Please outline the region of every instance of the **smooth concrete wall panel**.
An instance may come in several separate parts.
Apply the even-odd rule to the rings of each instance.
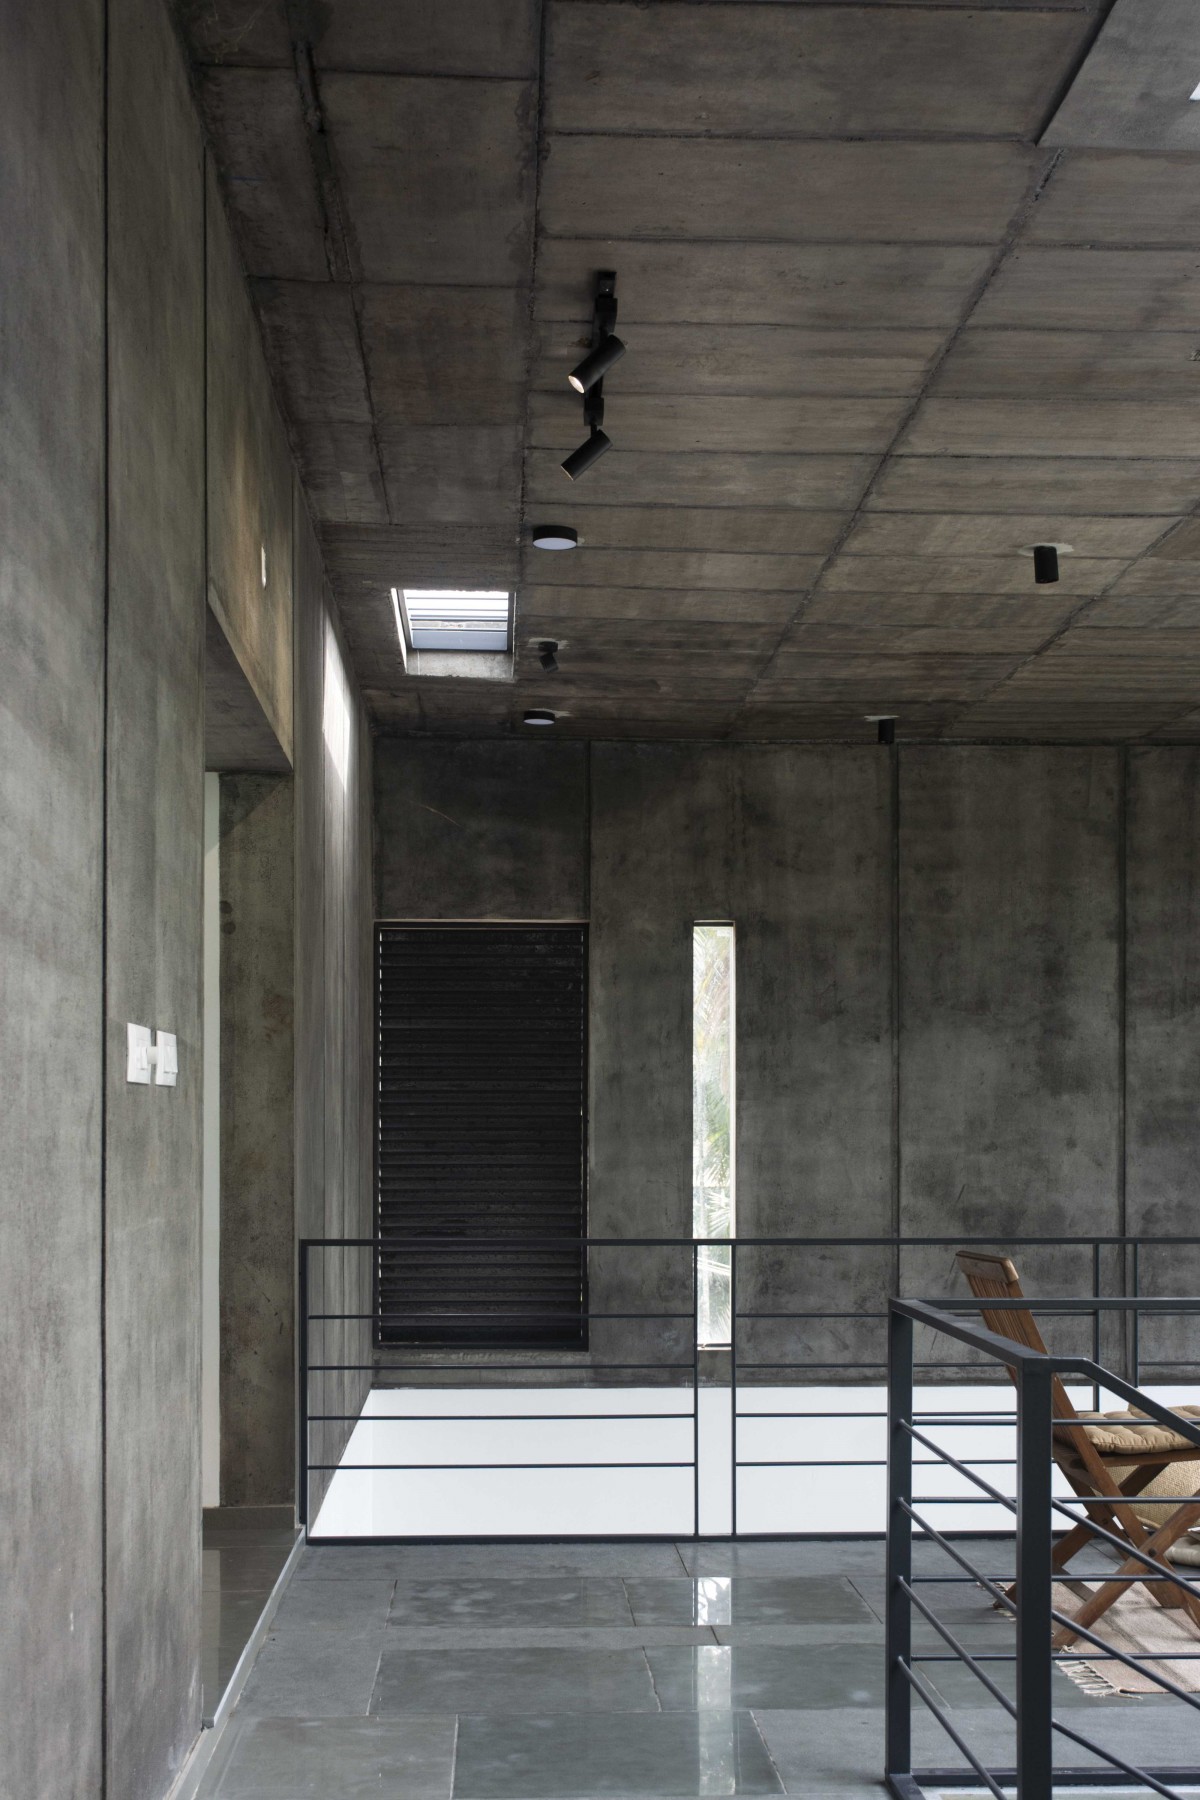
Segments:
[[[891,1229],[893,1167],[891,1144],[892,1016],[892,761],[875,750],[745,746],[736,752],[737,782],[738,1225],[743,1236],[826,1232],[834,1221],[867,1235]]]
[[[1119,751],[1103,748],[931,748],[905,749],[900,762],[899,834],[900,930],[900,1223],[905,1233],[991,1236],[1113,1233],[1120,1229],[1120,1154]],[[1076,1286],[1091,1274],[1087,1253],[1024,1253],[1020,1259],[1034,1290],[1060,1280]],[[953,1283],[948,1249],[912,1261],[908,1289]]]
[[[591,752],[591,884],[589,950],[589,1233],[599,1237],[692,1238],[691,1071],[692,926],[695,920],[733,917],[733,762],[725,746],[593,745]],[[589,1303],[595,1311],[677,1313],[691,1300],[691,1251],[657,1250],[593,1250],[589,1259]],[[685,1364],[691,1358],[690,1331],[664,1320],[642,1325],[625,1322],[591,1328],[596,1360]]]
[[[945,1235],[950,1245],[903,1257],[811,1258],[802,1275],[744,1252],[743,1281],[807,1291],[835,1283],[855,1310],[900,1280],[907,1291],[960,1292],[950,1253],[959,1238],[1187,1231],[1194,1214],[1192,1093],[1200,1022],[1192,1019],[1196,752],[1190,749],[909,746],[890,752],[786,745],[592,745],[575,823],[554,811],[552,833],[590,843],[590,1228],[593,1235],[690,1235],[690,926],[696,918],[734,918],[738,928],[738,1214],[740,1234]],[[459,822],[489,809],[489,882],[471,897],[471,917],[500,913],[555,916],[532,904],[540,878],[525,839],[539,799],[520,789],[523,779],[565,800],[567,776],[554,770],[577,746],[546,746],[521,764],[506,747],[384,742],[376,758],[377,827],[393,872],[381,885],[381,902],[401,916],[437,916],[440,894],[463,892],[454,860]],[[593,1300],[619,1292],[645,1306],[680,1287],[669,1253],[645,1259],[638,1280],[616,1276],[620,1252],[592,1257]],[[1027,1247],[1019,1259],[1034,1291],[1090,1284],[1090,1251],[1047,1254]],[[427,807],[446,817],[445,830],[406,823]]]
[[[691,1236],[691,1005],[693,921],[734,917],[732,758],[724,746],[597,745],[592,750],[590,990],[590,1216],[593,1235]]]
[[[325,1236],[338,1239],[346,1235],[345,1200],[345,862],[345,809],[350,753],[346,689],[336,630],[329,612],[326,590],[323,630],[323,773],[324,993],[322,1010],[326,1069],[324,1134],[325,1152]],[[338,1251],[322,1252],[323,1289],[329,1313],[344,1313],[345,1254]],[[345,1364],[343,1324],[335,1320],[320,1326],[313,1337],[314,1358],[335,1365]],[[329,1410],[346,1413],[349,1385],[345,1371],[338,1372],[331,1383],[336,1404]]]
[[[224,1506],[288,1505],[294,1494],[294,1301],[293,782],[291,776],[247,774],[222,776],[220,809],[221,963],[221,1228],[220,1240],[221,1502]]]
[[[298,1239],[325,1236],[325,1091],[327,1079],[324,1032],[325,957],[324,827],[324,742],[322,734],[322,705],[324,686],[324,644],[323,577],[320,550],[296,483],[295,520],[295,736],[295,1228]],[[312,1461],[336,1462],[335,1425],[314,1425],[308,1442]],[[314,1310],[327,1310],[323,1288],[324,1262],[313,1256],[310,1293]],[[338,1410],[326,1390],[330,1377],[314,1376],[312,1411],[328,1413]],[[313,1498],[318,1504],[329,1478],[313,1476]]]
[[[201,139],[169,18],[157,0],[109,0],[109,585],[107,726],[106,1406],[107,1792],[132,1800],[154,1800],[166,1790],[199,1730],[200,1535],[199,1408],[204,571],[204,187]],[[176,1087],[129,1085],[125,1077],[127,1020],[177,1034],[179,1071]]]
[[[323,685],[322,567],[319,547],[296,482],[295,501],[295,725],[294,748],[295,792],[295,875],[296,1225],[298,1236],[319,1237],[323,1227],[324,1152],[324,1065],[322,1033],[324,895],[323,890],[323,792],[324,752],[320,726]]]
[[[103,560],[103,374],[102,13],[97,0],[5,0],[0,15],[5,52],[0,65],[0,227],[5,263],[0,362],[5,414],[0,444],[0,906],[5,928],[0,970],[0,1058],[6,1077],[0,1124],[0,1359],[5,1373],[0,1433],[0,1794],[90,1800],[101,1790],[101,1471],[101,899],[104,581]]]
[[[295,1231],[300,1239],[371,1235],[373,1171],[373,1053],[374,897],[372,842],[371,738],[362,702],[351,676],[323,574],[319,548],[297,487],[295,521],[295,993]],[[370,1309],[370,1259],[361,1252],[313,1251],[310,1266],[311,1311],[358,1312]],[[313,1362],[368,1362],[369,1341],[362,1328],[331,1323],[311,1327],[310,1349]],[[330,1415],[355,1411],[365,1394],[366,1376],[346,1372],[313,1375],[311,1411]],[[332,1419],[314,1424],[308,1437],[311,1462],[335,1464],[349,1436],[349,1425]],[[310,1481],[311,1518],[322,1501],[330,1476],[316,1471]]]
[[[347,944],[348,1003],[345,1066],[347,1073],[347,1141],[353,1150],[347,1174],[347,1234],[358,1239],[373,1235],[374,1189],[374,969],[375,965],[374,928],[372,736],[363,709],[356,704],[354,720],[354,779],[347,862],[348,895]],[[348,1313],[370,1315],[373,1295],[373,1273],[370,1256],[360,1250],[347,1263],[345,1289]],[[373,1328],[369,1317],[359,1319],[348,1332],[349,1361],[366,1366],[373,1361]],[[364,1367],[357,1372],[354,1409],[366,1399],[371,1377]]]
[[[294,475],[286,439],[263,358],[260,335],[214,172],[210,166],[207,185],[208,478],[208,598],[284,753],[291,759],[293,746],[292,643],[292,496]]]
[[[1200,751],[1192,747],[1131,749],[1128,754],[1126,933],[1126,1232],[1193,1235],[1200,1233],[1195,1171],[1200,1167],[1200,854]],[[1140,1274],[1146,1291],[1167,1294],[1200,1292],[1200,1254],[1178,1250],[1142,1253]],[[1167,1334],[1191,1344],[1160,1354],[1195,1355],[1195,1320],[1175,1321],[1169,1327],[1146,1320],[1140,1330],[1149,1357]]]
[[[465,919],[567,920],[585,917],[587,904],[587,746],[532,743],[416,742],[383,738],[376,744],[376,840],[379,915],[397,919]]]
[[[737,1226],[739,1238],[809,1235],[879,1235],[893,1229],[892,1010],[892,759],[878,750],[743,746],[734,751],[737,782]],[[879,1251],[792,1251],[764,1248],[743,1251],[738,1258],[739,1300],[745,1307],[768,1310],[772,1302],[817,1308],[835,1283],[851,1311],[884,1305],[893,1260]],[[837,1322],[809,1329],[809,1354],[837,1363],[857,1325]],[[764,1324],[749,1328],[745,1359],[768,1358],[782,1328]]]
[[[5,649],[0,710],[0,885],[6,937],[0,965],[0,1029],[9,1084],[0,1118],[0,1348],[6,1375],[0,1418],[0,1793],[24,1800],[157,1800],[169,1790],[199,1729],[201,1048],[205,561],[211,555],[223,631],[279,733],[292,738],[291,474],[250,311],[220,214],[208,206],[200,131],[167,11],[156,0],[5,6],[0,140],[7,152],[0,218],[7,258],[0,354],[6,425],[0,444],[0,605]],[[302,816],[306,849],[304,943],[316,942],[320,983],[307,994],[305,1082],[305,1206],[317,1235],[369,1217],[369,1140],[359,1128],[370,1086],[370,745],[360,700],[346,684],[355,745],[353,863],[325,869],[322,692],[328,622],[316,547],[310,540],[301,685],[310,725]],[[346,879],[342,974],[354,981],[349,1028],[324,1041],[327,884]],[[125,1083],[127,1021],[177,1034],[177,1087]],[[355,1125],[327,1170],[323,1139],[326,1083],[340,1084]],[[325,1212],[326,1187],[354,1197],[350,1211]]]

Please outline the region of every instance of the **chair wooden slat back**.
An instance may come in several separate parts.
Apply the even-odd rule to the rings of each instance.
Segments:
[[[1020,1300],[1025,1298],[1017,1270],[1009,1258],[999,1254],[964,1250],[956,1253],[956,1261],[974,1295],[981,1300],[994,1299]],[[995,1333],[1042,1354],[1047,1354],[1047,1348],[1031,1312],[1025,1309],[1011,1308],[991,1310],[985,1306],[980,1309],[985,1326]],[[1057,1420],[1076,1422],[1078,1415],[1059,1377],[1055,1376],[1052,1382],[1054,1416]],[[1069,1439],[1085,1458],[1092,1448],[1082,1429],[1072,1430],[1068,1428],[1060,1434]],[[1015,1370],[1010,1365],[1009,1374],[1015,1379]]]
[[[1132,1453],[1110,1470],[1095,1447],[1060,1378],[1051,1380],[1054,1423],[1051,1449],[1056,1463],[1084,1505],[1085,1515],[1054,1545],[1052,1569],[1063,1570],[1101,1526],[1111,1542],[1124,1539],[1130,1548],[1139,1547],[1146,1554],[1125,1561],[1116,1575],[1098,1588],[1069,1623],[1059,1622],[1052,1641],[1057,1649],[1077,1640],[1081,1628],[1090,1628],[1121,1594],[1142,1580],[1152,1598],[1166,1608],[1183,1608],[1200,1628],[1200,1596],[1189,1590],[1187,1584],[1145,1580],[1145,1555],[1165,1574],[1167,1565],[1155,1562],[1181,1535],[1200,1520],[1200,1495],[1176,1508],[1156,1529],[1144,1525],[1130,1501],[1167,1462],[1182,1458],[1178,1450]],[[997,1335],[1044,1355],[1046,1347],[1031,1312],[1026,1307],[989,1308],[988,1300],[1025,1300],[1017,1270],[1007,1256],[963,1249],[955,1254],[957,1263],[978,1301],[985,1326]],[[1010,1598],[1019,1598],[1016,1585],[1008,1589]],[[1008,1365],[1009,1376],[1016,1382],[1016,1367]]]

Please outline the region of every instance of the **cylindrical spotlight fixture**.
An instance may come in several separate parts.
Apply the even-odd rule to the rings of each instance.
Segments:
[[[556,722],[556,714],[552,711],[544,709],[529,709],[524,712],[522,721],[525,726],[532,727],[553,727]]]
[[[539,643],[538,648],[539,663],[545,672],[557,672],[559,667],[556,656],[558,645],[556,641],[548,640]]]
[[[568,376],[569,383],[581,394],[587,393],[625,354],[626,346],[616,335],[607,335]]]
[[[896,722],[895,718],[881,718],[877,722],[878,726],[877,739],[880,746],[892,746],[895,742],[895,730]]]
[[[1034,545],[1033,551],[1035,582],[1040,585],[1057,583],[1059,579],[1059,559],[1057,545]]]
[[[532,529],[531,538],[534,546],[544,550],[569,550],[578,546],[578,533],[574,528],[554,525],[537,526]]]
[[[561,466],[568,478],[575,480],[592,467],[611,446],[611,441],[605,432],[597,427],[592,429],[587,440],[565,459]]]

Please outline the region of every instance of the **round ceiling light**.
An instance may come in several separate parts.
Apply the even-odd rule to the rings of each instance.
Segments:
[[[544,709],[529,709],[523,713],[523,725],[537,727],[553,727],[556,722],[556,714],[552,711]]]
[[[578,544],[578,534],[575,529],[563,526],[549,525],[533,528],[532,541],[535,547],[545,550],[573,550]]]

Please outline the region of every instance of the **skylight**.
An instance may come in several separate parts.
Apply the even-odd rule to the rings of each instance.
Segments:
[[[403,593],[403,622],[409,646],[415,650],[504,652],[510,648],[510,594],[505,590],[433,590],[404,588]]]

